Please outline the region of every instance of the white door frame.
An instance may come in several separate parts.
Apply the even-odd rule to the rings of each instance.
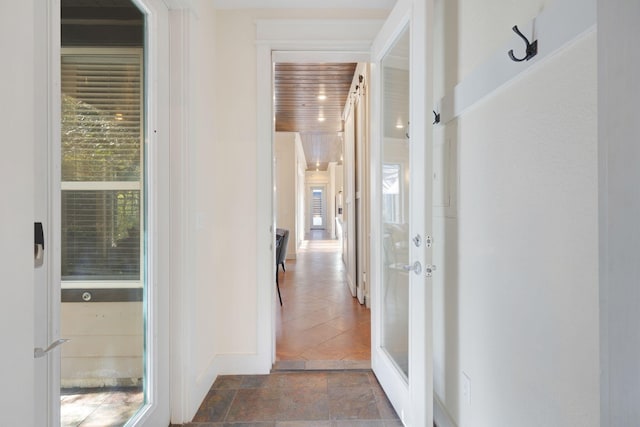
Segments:
[[[370,62],[370,46],[382,25],[383,20],[350,20],[256,20],[257,30],[257,194],[257,265],[258,357],[263,370],[268,373],[275,359],[275,323],[276,291],[273,281],[275,271],[273,246],[275,229],[275,219],[273,201],[274,184],[272,180],[272,167],[274,131],[273,126],[273,62]]]
[[[169,170],[169,103],[168,8],[162,0],[131,0],[146,14],[145,65],[145,113],[146,117],[145,142],[147,152],[148,254],[147,328],[145,332],[147,359],[145,375],[147,380],[148,402],[127,425],[152,426],[167,424],[170,418],[169,319],[170,251],[169,238],[170,222],[169,175],[163,171]],[[46,102],[41,102],[45,109],[40,116],[47,122],[43,143],[35,147],[46,152],[46,158],[39,161],[47,165],[46,180],[46,207],[45,222],[49,223],[46,229],[45,262],[50,266],[45,271],[48,291],[35,296],[34,307],[46,308],[47,314],[39,317],[47,319],[47,331],[35,331],[36,337],[47,342],[60,337],[60,244],[61,240],[60,195],[60,129],[61,125],[60,60],[61,48],[60,33],[60,1],[45,2],[40,0],[42,4],[37,15],[39,26],[44,31],[37,33],[38,60],[44,71]],[[60,421],[60,351],[52,351],[44,359],[48,363],[36,367],[36,384],[45,386],[46,393],[36,394],[35,408],[44,410],[37,420],[37,425],[58,426]]]

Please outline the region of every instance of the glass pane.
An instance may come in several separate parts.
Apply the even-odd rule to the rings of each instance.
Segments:
[[[141,250],[140,227],[140,191],[63,191],[61,199],[62,207],[62,280],[140,280],[140,258]]]
[[[148,364],[145,348],[147,313],[144,297],[147,293],[145,272],[146,198],[144,174],[144,49],[145,17],[131,0],[111,0],[107,2],[61,0],[61,34],[62,46],[61,69],[61,265],[61,336],[70,340],[61,350],[61,426],[124,426],[147,401],[145,368]]]
[[[383,82],[382,95],[383,117],[382,166],[382,234],[383,238],[382,329],[382,345],[400,370],[408,378],[408,343],[409,329],[408,325],[409,273],[402,267],[409,264],[408,236],[409,230],[409,152],[409,32],[407,27],[382,62],[382,78]]]
[[[62,181],[140,181],[141,99],[141,57],[139,53],[128,55],[123,52],[113,55],[91,55],[91,50],[86,50],[84,54],[62,56]]]

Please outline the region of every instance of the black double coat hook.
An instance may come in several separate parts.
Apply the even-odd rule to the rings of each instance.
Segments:
[[[525,41],[526,45],[526,53],[525,57],[521,58],[516,58],[512,48],[508,53],[509,57],[516,62],[521,62],[527,60],[527,61],[533,57],[537,54],[537,39],[531,42],[521,33],[516,25],[512,27],[513,31]]]

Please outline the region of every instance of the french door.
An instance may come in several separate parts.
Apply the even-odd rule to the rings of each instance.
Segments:
[[[429,68],[431,54],[430,25],[432,0],[399,0],[372,46],[372,75],[373,79],[372,104],[372,237],[373,283],[372,368],[405,426],[428,426],[433,424],[432,327],[432,301],[431,276],[435,267],[431,265],[431,179],[432,157],[430,120],[431,92],[431,76]]]
[[[168,169],[168,10],[161,0],[130,0],[107,10],[99,4],[92,8],[77,8],[77,2],[49,1],[38,16],[47,33],[38,34],[43,72],[45,98],[39,115],[48,125],[36,141],[36,216],[44,224],[45,256],[36,273],[35,314],[35,414],[37,426],[74,426],[83,422],[116,425],[168,425],[169,416],[168,280],[168,217],[169,205],[167,177],[159,172]],[[83,401],[66,416],[60,408],[71,400]],[[90,421],[84,415],[101,411],[100,417]],[[113,18],[106,26],[103,14]],[[115,28],[121,20],[126,31]],[[70,343],[55,346],[70,337]],[[110,45],[128,46],[114,49]]]

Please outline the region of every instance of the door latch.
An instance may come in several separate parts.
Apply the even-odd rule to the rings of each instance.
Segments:
[[[425,266],[425,269],[426,277],[432,277],[433,273],[436,269],[436,265],[429,264]]]
[[[422,240],[420,235],[418,233],[412,240],[416,247],[420,247]]]
[[[34,225],[34,267],[39,267],[43,265],[44,261],[44,235],[43,226],[41,222],[35,222]]]

